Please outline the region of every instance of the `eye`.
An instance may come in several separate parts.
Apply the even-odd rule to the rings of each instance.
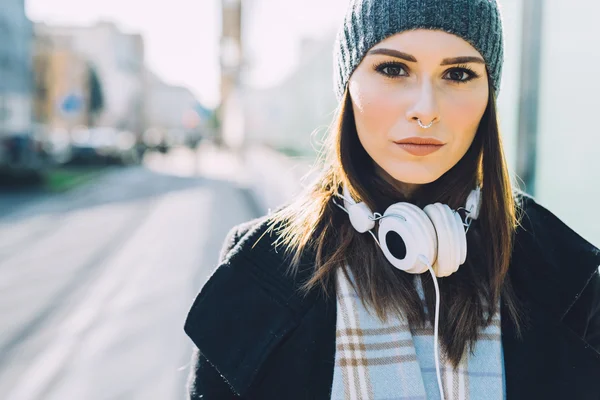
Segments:
[[[382,62],[384,63],[374,65],[374,68],[377,72],[387,77],[392,78],[397,78],[403,76],[407,76],[406,67],[404,64],[395,62]]]
[[[480,76],[476,72],[465,66],[461,66],[454,68],[450,69],[446,74],[448,80],[454,81],[458,83],[465,83]]]

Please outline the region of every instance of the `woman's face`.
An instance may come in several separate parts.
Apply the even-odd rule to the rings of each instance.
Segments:
[[[384,40],[370,49],[349,80],[349,93],[351,97],[359,140],[364,148],[379,168],[404,185],[409,193],[416,185],[433,182],[453,167],[466,153],[474,138],[488,101],[488,83],[486,69],[482,56],[466,41],[458,37],[444,32],[420,29],[400,33]],[[420,139],[430,139],[440,145],[435,146],[414,144]],[[425,126],[434,123],[427,129],[419,126],[418,119]]]

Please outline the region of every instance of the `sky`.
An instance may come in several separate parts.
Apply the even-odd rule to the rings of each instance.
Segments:
[[[29,18],[36,22],[41,21],[51,24],[90,25],[99,20],[114,21],[124,32],[139,33],[145,38],[146,63],[150,69],[168,83],[188,87],[206,107],[215,107],[219,100],[218,44],[220,31],[220,0],[78,0],[26,0],[26,12]],[[298,42],[301,37],[307,36],[318,37],[328,30],[334,28],[341,20],[348,0],[305,0],[301,2],[286,0],[243,0],[246,10],[243,39],[248,51],[251,69],[248,74],[250,85],[262,87],[274,85],[292,70],[297,60]]]

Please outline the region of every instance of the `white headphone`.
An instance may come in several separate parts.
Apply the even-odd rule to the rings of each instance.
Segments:
[[[361,233],[369,232],[382,250],[388,261],[395,267],[408,273],[419,274],[427,271],[431,273],[436,294],[434,322],[434,352],[436,372],[441,399],[444,400],[439,357],[439,326],[440,292],[436,277],[446,277],[457,271],[460,265],[465,262],[467,249],[466,234],[473,220],[478,218],[482,200],[480,187],[472,190],[468,197],[464,208],[466,215],[464,224],[457,210],[453,210],[446,204],[436,203],[428,205],[422,210],[409,202],[398,202],[388,207],[383,215],[372,212],[364,202],[357,203],[352,199],[346,186],[343,186],[344,207],[333,201],[340,208],[346,212],[354,229]],[[402,258],[398,258],[391,253],[386,241],[389,232],[396,232],[404,242],[407,254]],[[378,241],[371,230],[379,219]]]
[[[376,241],[387,259],[394,267],[409,273],[419,274],[427,271],[427,265],[420,257],[425,257],[433,267],[436,277],[446,277],[457,271],[466,260],[467,246],[465,227],[469,228],[471,221],[477,219],[481,205],[481,189],[478,187],[471,192],[467,199],[465,210],[467,215],[464,224],[458,210],[453,210],[446,204],[437,203],[428,205],[422,210],[413,204],[406,202],[395,203],[387,208],[383,215],[372,212],[364,202],[357,203],[352,199],[346,186],[343,187],[343,192],[344,207],[338,206],[348,213],[350,221],[355,230],[361,233],[369,231]],[[390,250],[386,241],[387,236],[390,232],[394,232],[400,236],[406,246],[406,255],[401,258],[396,257]],[[371,230],[375,227],[375,221],[379,221],[378,240]]]
[[[436,294],[434,321],[434,354],[437,379],[441,399],[444,400],[439,353],[439,327],[440,293],[436,277],[446,277],[457,271],[460,265],[465,262],[467,249],[466,234],[473,220],[478,218],[482,200],[480,187],[472,190],[467,199],[464,209],[466,215],[464,224],[457,210],[453,210],[446,204],[436,203],[428,205],[422,210],[413,204],[406,202],[398,202],[388,207],[383,215],[372,212],[364,202],[357,203],[352,199],[346,186],[343,186],[343,193],[344,207],[333,201],[340,208],[348,213],[351,224],[359,233],[369,232],[382,250],[388,261],[395,267],[408,273],[419,274],[427,271],[431,273]],[[404,241],[406,252],[404,258],[398,258],[391,253],[386,241],[387,235],[394,231]],[[376,221],[379,221],[378,241],[372,231]]]

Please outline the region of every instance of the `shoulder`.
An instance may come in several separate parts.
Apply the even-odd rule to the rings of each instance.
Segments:
[[[510,274],[516,288],[523,287],[522,291],[534,300],[556,311],[562,317],[566,314],[589,284],[595,285],[594,291],[600,291],[598,284],[598,269],[600,265],[600,250],[581,236],[547,208],[538,203],[535,198],[522,192],[515,192],[515,198],[519,207],[520,222],[516,232]]]
[[[556,272],[561,272],[564,267],[571,265],[580,265],[586,269],[592,270],[600,265],[600,250],[584,238],[551,211],[537,202],[534,197],[519,191],[516,195],[516,201],[520,208],[520,220],[515,239],[516,245],[528,246],[542,257],[548,263],[557,268]]]
[[[289,262],[275,243],[278,238],[277,225],[273,226],[273,220],[268,216],[243,223],[231,229],[221,251],[222,257],[219,265],[198,294],[188,314],[184,327],[186,334],[190,337],[201,353],[238,394],[246,393],[269,355],[287,334],[297,326],[317,298],[314,294],[303,296],[298,290],[301,277],[288,273]]]
[[[286,208],[290,204],[283,204],[268,215],[263,216],[246,221],[231,228],[226,236],[221,249],[219,257],[220,263],[224,263],[232,257],[240,253],[251,251],[260,238],[261,246],[258,248],[263,251],[268,250],[273,247],[277,239],[277,233],[282,223],[275,223],[273,216],[276,213]],[[249,247],[247,244],[254,240],[253,244]]]
[[[221,264],[224,260],[240,240],[243,237],[252,230],[265,225],[267,221],[267,217],[261,217],[247,221],[246,221],[231,228],[227,234],[220,251],[219,258]]]

